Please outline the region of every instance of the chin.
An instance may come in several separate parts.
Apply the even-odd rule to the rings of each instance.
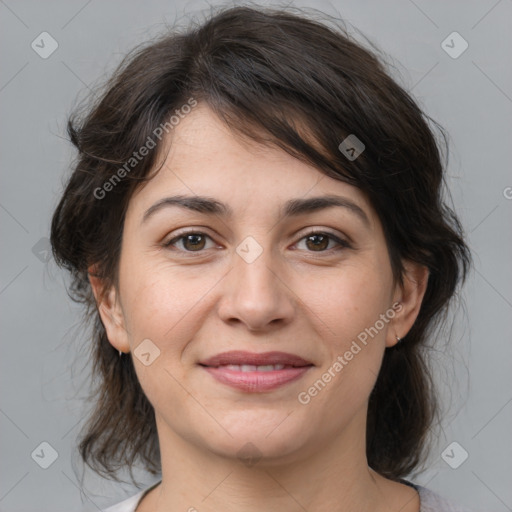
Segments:
[[[244,411],[243,418],[232,416],[224,419],[223,424],[230,435],[218,428],[213,436],[211,431],[202,436],[202,442],[208,445],[204,447],[219,456],[231,459],[236,458],[249,467],[257,463],[258,467],[279,465],[289,463],[300,458],[314,442],[315,437],[314,432],[308,433],[306,426],[295,418],[293,414],[283,411],[279,413],[265,414],[260,411]]]

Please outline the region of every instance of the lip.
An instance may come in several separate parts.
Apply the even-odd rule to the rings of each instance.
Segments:
[[[299,379],[314,365],[310,362],[296,355],[282,352],[253,353],[242,351],[231,351],[216,355],[200,363],[200,366],[219,382],[242,391],[255,393],[273,390]],[[227,365],[249,365],[253,366],[284,365],[285,368],[265,371],[244,371],[228,368]]]
[[[216,367],[227,365],[272,365],[280,364],[298,367],[311,366],[312,363],[294,354],[274,351],[273,352],[255,353],[244,351],[230,351],[221,353],[200,362],[201,366]]]

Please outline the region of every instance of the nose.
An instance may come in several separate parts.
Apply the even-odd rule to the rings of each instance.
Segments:
[[[233,267],[223,281],[222,297],[218,309],[218,313],[222,320],[230,324],[243,323],[249,331],[265,331],[288,324],[292,320],[295,310],[296,299],[283,266],[272,260],[271,249],[265,249],[254,261],[246,260],[237,253],[233,254]]]

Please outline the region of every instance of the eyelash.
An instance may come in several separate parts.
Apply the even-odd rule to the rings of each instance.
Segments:
[[[312,235],[322,235],[327,236],[330,240],[334,241],[339,245],[337,247],[320,251],[307,251],[313,253],[317,252],[320,253],[331,253],[331,251],[335,251],[335,252],[349,248],[352,246],[345,240],[341,239],[337,236],[327,231],[312,230],[301,237],[299,242]],[[203,232],[194,230],[190,230],[181,233],[172,239],[162,244],[163,247],[169,249],[175,243],[185,238],[186,236],[191,234],[204,236],[208,238],[212,239],[209,235]],[[203,249],[198,251],[190,251],[178,249],[178,251],[191,254],[189,255],[199,254],[205,251],[207,249]]]

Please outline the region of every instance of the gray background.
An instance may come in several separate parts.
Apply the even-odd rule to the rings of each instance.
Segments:
[[[144,2],[98,1],[6,1],[0,1],[1,76],[0,83],[2,185],[0,195],[0,220],[2,224],[0,299],[2,316],[1,401],[0,405],[1,455],[0,510],[5,512],[97,510],[137,491],[131,486],[106,482],[88,471],[82,483],[72,457],[75,440],[85,414],[86,371],[81,368],[86,362],[78,350],[88,341],[78,322],[80,309],[66,297],[64,276],[51,260],[45,262],[49,221],[73,155],[65,133],[65,120],[76,100],[113,68],[128,49],[162,30],[164,21],[172,25],[175,17],[204,8],[207,3],[157,0]],[[475,268],[462,295],[466,305],[458,310],[450,348],[441,348],[436,356],[437,377],[447,404],[443,427],[427,471],[413,479],[473,509],[502,512],[512,509],[510,421],[512,414],[510,319],[512,308],[510,253],[511,243],[512,176],[510,172],[512,74],[510,69],[512,0],[466,1],[325,1],[295,2],[296,6],[314,7],[352,23],[395,60],[402,85],[413,93],[425,110],[450,132],[451,140],[448,184],[475,256]],[[30,45],[45,30],[58,42],[58,48],[47,60],[40,57]],[[448,55],[440,44],[455,30],[470,44],[457,59]],[[440,455],[455,441],[470,455],[457,469],[452,469]],[[35,449],[43,460],[39,444],[47,441],[59,454],[48,470],[40,467],[31,456]],[[462,449],[456,446],[450,460],[460,460]],[[136,472],[145,483],[154,479]]]

